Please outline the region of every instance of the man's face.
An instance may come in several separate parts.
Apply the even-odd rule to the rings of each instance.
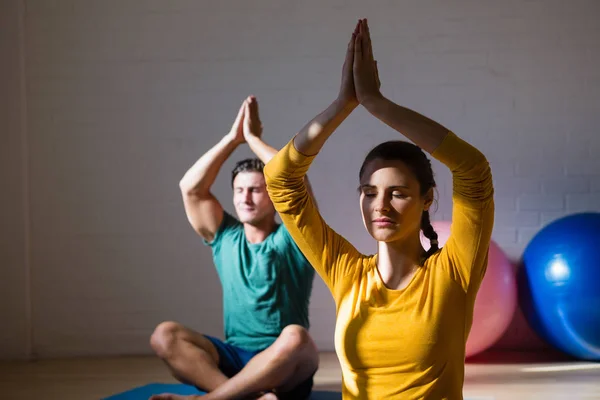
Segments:
[[[273,219],[275,215],[275,210],[272,202],[267,193],[264,175],[260,172],[248,171],[238,173],[233,182],[233,202],[240,222],[253,225],[257,225],[267,218]]]

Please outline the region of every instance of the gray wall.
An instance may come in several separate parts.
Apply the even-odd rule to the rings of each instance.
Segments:
[[[30,304],[31,297],[28,284],[30,273],[30,261],[28,255],[29,230],[28,211],[27,151],[25,89],[25,78],[23,64],[23,23],[24,8],[20,1],[5,1],[0,3],[0,228],[0,326],[0,358],[24,358],[29,354],[31,341],[29,334],[31,325]]]
[[[188,167],[227,132],[244,97],[254,93],[259,99],[267,141],[277,148],[285,144],[300,127],[336,97],[347,40],[358,16],[369,18],[385,96],[436,119],[484,151],[492,163],[496,188],[497,212],[494,239],[512,257],[517,258],[533,235],[546,223],[567,214],[585,210],[600,211],[600,139],[598,132],[600,103],[599,3],[592,1],[441,1],[366,2],[357,0],[220,2],[112,0],[7,1],[2,3],[0,53],[1,65],[0,88],[2,219],[0,301],[0,355],[8,357],[149,353],[148,337],[155,325],[168,318],[213,335],[222,335],[221,291],[209,251],[186,223],[177,183]],[[369,147],[398,135],[359,109],[338,129],[309,172],[324,218],[365,253],[376,249],[361,222],[356,191],[358,168]],[[317,280],[311,308],[312,333],[322,349],[333,349],[334,303],[321,281]],[[435,162],[440,196],[436,219],[450,219],[450,174]],[[213,190],[232,212],[228,173],[235,160],[251,154],[245,149],[235,152]],[[517,337],[523,326],[512,329]]]

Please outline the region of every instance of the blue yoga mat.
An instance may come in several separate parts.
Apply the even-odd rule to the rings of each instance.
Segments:
[[[200,395],[206,393],[200,391],[196,388],[194,386],[182,384],[167,384],[153,383],[144,386],[138,387],[128,391],[109,397],[103,400],[148,400],[150,396],[165,393],[169,393],[183,395]]]
[[[183,395],[200,395],[205,393],[192,386],[183,384],[166,384],[154,383],[143,386],[112,396],[108,397],[102,400],[148,400],[150,396],[157,394],[168,393]],[[313,391],[310,398],[312,400],[341,400],[341,393],[328,391]]]

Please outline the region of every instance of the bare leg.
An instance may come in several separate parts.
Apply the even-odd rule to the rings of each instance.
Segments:
[[[175,322],[164,322],[158,325],[151,337],[150,342],[152,347],[158,356],[167,364],[175,378],[185,383],[199,387],[208,392],[213,390],[227,381],[229,379],[218,369],[219,356],[215,347],[206,337]],[[171,399],[184,398],[178,396]],[[162,399],[160,396],[155,399]]]
[[[231,378],[203,397],[205,399],[240,399],[252,394],[275,389],[279,394],[291,390],[314,374],[318,367],[319,361],[317,348],[309,334],[303,327],[296,325],[290,325],[285,328],[277,340],[268,348],[251,359],[248,363],[238,374]],[[273,394],[267,394],[264,400],[274,398]]]

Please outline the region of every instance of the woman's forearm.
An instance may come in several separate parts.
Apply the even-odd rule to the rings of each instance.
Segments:
[[[299,152],[308,155],[313,155],[319,152],[328,138],[335,130],[348,116],[354,110],[355,105],[336,100],[327,107],[328,108],[318,115],[302,128],[302,130],[294,137],[294,146]]]
[[[363,102],[363,106],[374,116],[389,126],[402,134],[418,146],[429,153],[432,153],[442,142],[449,132],[447,128],[436,122],[414,111],[396,104],[383,96],[380,96]]]

